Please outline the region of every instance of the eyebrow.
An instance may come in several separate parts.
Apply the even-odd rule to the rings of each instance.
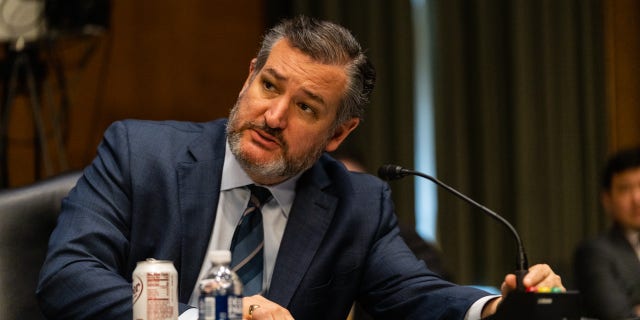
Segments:
[[[323,105],[326,105],[324,99],[320,96],[309,90],[305,88],[302,88],[302,91],[311,99]],[[289,80],[285,76],[277,72],[275,69],[271,68],[265,68],[263,72],[267,73],[275,78],[279,81],[284,81]]]

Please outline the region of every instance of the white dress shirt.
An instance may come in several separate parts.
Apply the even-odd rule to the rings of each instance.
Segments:
[[[635,230],[626,229],[624,233],[627,240],[631,245],[633,248],[635,252],[637,257],[640,259],[640,232],[639,232]]]

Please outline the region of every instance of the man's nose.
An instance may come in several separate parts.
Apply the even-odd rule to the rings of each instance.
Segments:
[[[272,100],[272,104],[268,107],[264,114],[267,125],[272,128],[285,128],[287,124],[288,110],[289,110],[290,100],[284,97]]]

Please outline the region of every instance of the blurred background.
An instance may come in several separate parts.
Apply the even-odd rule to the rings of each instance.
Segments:
[[[67,171],[82,169],[91,162],[106,127],[114,121],[127,118],[206,121],[227,115],[246,77],[264,31],[282,18],[302,14],[332,20],[350,28],[366,49],[378,71],[378,80],[372,104],[363,124],[339,150],[362,163],[373,174],[381,164],[393,163],[430,173],[507,218],[520,232],[532,263],[549,262],[571,288],[571,254],[578,241],[607,227],[598,202],[598,178],[605,156],[621,148],[640,144],[640,1],[628,0],[387,0],[299,0],[186,0],[86,1],[0,0],[0,25],[2,88],[0,115],[0,179],[2,188],[18,187]],[[415,225],[421,236],[443,250],[451,276],[459,283],[497,286],[515,266],[515,243],[505,228],[455,197],[424,182],[407,179],[391,183],[398,214],[403,224]]]

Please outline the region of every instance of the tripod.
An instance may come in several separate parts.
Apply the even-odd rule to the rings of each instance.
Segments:
[[[19,38],[13,43],[6,46],[7,55],[5,69],[2,76],[3,88],[0,104],[0,188],[5,188],[9,186],[9,161],[8,157],[9,127],[12,107],[21,88],[25,88],[29,103],[35,130],[34,141],[34,169],[36,181],[41,178],[40,169],[42,167],[46,176],[53,174],[53,166],[46,141],[45,122],[42,111],[40,92],[42,75],[38,76],[37,72],[38,52],[38,47],[29,47],[23,38]],[[54,136],[57,140],[58,146],[62,145],[58,126],[54,126]]]

